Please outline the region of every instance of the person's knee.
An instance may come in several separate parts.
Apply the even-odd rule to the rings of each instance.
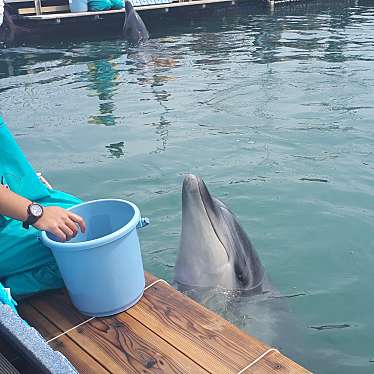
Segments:
[[[65,287],[56,263],[53,261],[47,265],[25,272],[13,275],[3,280],[4,287],[10,288],[12,295],[15,299],[23,298],[38,293],[53,289]]]

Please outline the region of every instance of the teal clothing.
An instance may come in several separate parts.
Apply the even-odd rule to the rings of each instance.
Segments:
[[[0,282],[0,304],[3,304],[8,305],[13,312],[17,313],[16,308],[15,308],[17,304],[13,299],[12,297],[3,286]]]
[[[13,297],[18,298],[51,289],[60,288],[64,285],[50,249],[44,247],[39,239],[39,231],[32,227],[28,230],[24,229],[20,222],[0,215],[0,280],[6,288],[10,288]],[[56,205],[66,208],[82,202],[78,198],[60,191],[48,189],[41,181],[25,157],[0,116],[0,177],[3,183],[8,185],[13,192],[46,206],[51,205]]]
[[[113,9],[120,9],[124,8],[124,4],[123,0],[88,0],[88,7],[89,11],[103,11]]]

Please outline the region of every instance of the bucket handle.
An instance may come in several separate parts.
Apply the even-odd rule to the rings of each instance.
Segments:
[[[150,221],[148,217],[141,217],[140,221],[139,222],[136,227],[138,229],[148,226],[150,223]]]

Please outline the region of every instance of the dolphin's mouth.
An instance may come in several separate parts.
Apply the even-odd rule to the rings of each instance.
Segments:
[[[184,176],[184,181],[183,190],[184,188],[187,195],[193,196],[193,199],[199,199],[201,202],[211,226],[214,233],[219,241],[225,249],[227,254],[227,251],[223,242],[216,228],[219,218],[220,213],[217,209],[215,205],[214,201],[207,188],[202,178],[198,176],[192,174],[188,174]]]

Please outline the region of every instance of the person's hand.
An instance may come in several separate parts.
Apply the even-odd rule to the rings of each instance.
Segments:
[[[69,211],[57,206],[48,206],[43,208],[43,214],[41,218],[33,225],[37,229],[46,231],[51,233],[57,237],[62,241],[70,240],[71,238],[76,236],[78,232],[78,228],[80,228],[81,232],[84,233],[86,229],[85,221],[79,216]]]

